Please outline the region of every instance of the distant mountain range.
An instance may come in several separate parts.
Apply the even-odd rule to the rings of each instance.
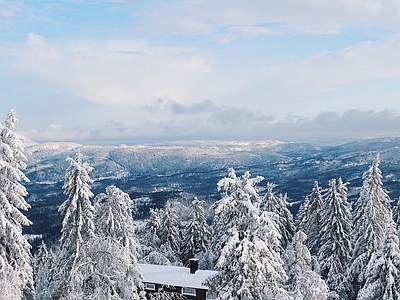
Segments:
[[[393,200],[397,200],[400,194],[400,138],[381,138],[347,143],[335,146],[316,146],[305,143],[291,143],[276,141],[228,142],[220,141],[200,141],[131,146],[124,145],[116,146],[87,146],[74,143],[37,143],[24,139],[25,153],[28,159],[28,166],[25,173],[31,182],[25,185],[29,193],[27,200],[33,208],[26,214],[35,224],[25,230],[28,234],[41,233],[49,237],[58,235],[62,218],[57,211],[57,207],[66,199],[62,189],[65,172],[68,166],[66,160],[67,156],[74,157],[77,152],[83,153],[83,159],[93,167],[91,177],[94,181],[92,187],[94,194],[102,193],[108,185],[115,185],[129,194],[136,204],[136,218],[143,218],[147,216],[149,207],[164,205],[167,200],[176,200],[187,204],[196,196],[210,203],[218,199],[217,181],[227,175],[227,169],[232,166],[240,176],[247,170],[254,176],[262,175],[266,179],[258,185],[262,195],[268,182],[276,183],[275,193],[287,193],[290,202],[302,202],[306,195],[310,194],[315,180],[319,181],[321,187],[327,187],[329,179],[340,177],[349,183],[349,200],[356,200],[362,183],[362,174],[367,170],[378,153],[380,154],[384,185]],[[293,205],[292,210],[297,211],[298,205]]]

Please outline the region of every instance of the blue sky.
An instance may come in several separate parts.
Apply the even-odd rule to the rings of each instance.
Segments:
[[[267,140],[327,142],[400,135],[400,1],[353,0],[349,1],[325,0],[215,1],[78,1],[0,1],[0,112],[5,117],[10,108],[15,108],[20,121],[16,131],[36,141],[72,141],[81,143],[102,144],[157,142],[180,140]]]

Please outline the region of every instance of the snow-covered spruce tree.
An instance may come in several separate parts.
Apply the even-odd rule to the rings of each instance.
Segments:
[[[400,238],[400,196],[399,199],[397,201],[397,205],[394,207],[393,212],[393,218],[395,222],[397,230],[397,233]]]
[[[205,282],[213,291],[217,291],[219,299],[291,299],[287,292],[278,284],[287,279],[279,253],[274,250],[280,236],[276,226],[271,217],[275,213],[261,212],[258,207],[259,197],[255,187],[264,177],[251,178],[249,172],[238,178],[234,170],[230,167],[228,177],[221,179],[218,183],[218,189],[223,190],[222,199],[216,202],[213,206],[215,210],[213,246],[215,252],[220,254],[216,267],[218,274],[210,278]]]
[[[139,299],[139,294],[142,279],[137,261],[137,250],[139,246],[135,236],[135,227],[131,209],[133,202],[128,195],[115,186],[108,186],[105,193],[97,195],[94,200],[95,212],[95,237],[90,244],[89,249],[90,263],[86,268],[83,290],[86,299]]]
[[[163,211],[162,209],[154,208],[150,208],[150,218],[147,227],[149,231],[153,237],[152,239],[155,240],[160,239],[160,230],[162,226],[162,222],[161,217],[163,215]],[[159,245],[160,243],[161,242],[156,243]]]
[[[26,167],[26,158],[23,152],[24,148],[22,143],[18,137],[12,130],[18,121],[15,110],[11,110],[8,114],[4,124],[0,124],[0,287],[2,299],[10,299],[33,298],[33,274],[31,263],[30,245],[22,234],[22,227],[33,224],[24,216],[20,210],[28,210],[31,206],[23,199],[28,194],[25,188],[21,183],[22,181],[29,182],[28,178],[24,175],[23,171]]]
[[[81,298],[81,290],[84,276],[81,272],[81,266],[88,264],[88,241],[91,241],[94,236],[94,230],[93,217],[94,209],[90,200],[93,195],[89,184],[92,183],[89,173],[92,169],[88,164],[82,162],[82,156],[79,152],[75,159],[68,157],[69,166],[66,172],[65,179],[63,187],[64,193],[69,198],[59,207],[59,211],[64,217],[62,224],[60,244],[60,250],[55,267],[56,271],[56,276],[52,293],[52,297],[56,299],[77,299]]]
[[[347,199],[346,187],[340,179],[339,189],[337,188],[335,178],[329,182],[330,187],[328,191],[324,196],[325,200],[324,203],[321,236],[320,234],[321,247],[318,253],[318,257],[320,264],[320,272],[322,277],[326,282],[332,292],[330,297],[334,299],[344,299],[345,295],[343,282],[344,282],[347,265],[351,257],[351,233],[352,229],[351,218],[351,209]]]
[[[167,201],[163,210],[163,214],[161,216],[161,227],[159,231],[160,242],[161,242],[160,252],[166,256],[171,263],[177,265],[181,264],[180,257],[180,247],[182,238],[181,235],[181,228],[180,221],[175,210],[170,201]]]
[[[181,255],[183,264],[188,267],[190,257],[191,258],[194,258],[197,254],[204,253],[209,249],[211,240],[211,229],[207,223],[206,216],[205,218],[204,201],[199,201],[196,197],[192,202],[191,206],[192,210],[190,216],[191,217],[185,229],[182,245]]]
[[[52,300],[49,288],[49,281],[51,281],[51,270],[53,266],[54,262],[53,254],[49,252],[46,245],[43,240],[37,251],[34,257],[34,270],[35,292],[35,299],[42,300]]]
[[[160,252],[161,244],[161,235],[162,221],[162,217],[164,213],[163,209],[155,208],[150,208],[150,217],[145,227],[145,233],[141,237],[140,243],[141,247],[141,253],[140,262],[143,263],[162,265],[170,265],[171,263],[167,257],[162,253]]]
[[[221,193],[221,199],[213,204],[210,209],[214,211],[214,216],[212,226],[213,235],[212,236],[211,246],[208,252],[210,263],[209,268],[215,270],[224,245],[222,238],[227,239],[227,232],[229,228],[236,226],[237,219],[235,218],[235,214],[239,214],[242,215],[236,206],[237,199],[240,195],[240,191],[243,189],[238,185],[243,184],[241,178],[238,178],[234,169],[229,167],[228,172],[228,176],[218,181],[217,185],[218,189]],[[258,204],[260,201],[259,196],[255,188],[256,185],[264,179],[262,176],[257,176],[256,178],[252,178],[249,185],[252,189],[248,191],[248,196],[252,204]],[[232,218],[228,217],[230,212],[233,212]],[[246,177],[250,176],[248,172],[245,173]]]
[[[392,221],[392,214],[390,206],[390,199],[387,192],[383,187],[381,170],[379,169],[380,161],[378,155],[370,168],[363,175],[363,185],[361,189],[359,198],[356,203],[353,220],[353,230],[352,234],[353,246],[352,256],[347,274],[348,293],[350,299],[355,299],[359,289],[364,285],[367,278],[365,273],[366,267],[371,259],[372,255],[382,247],[387,227]]]
[[[287,207],[288,206],[287,197],[288,196],[280,194],[278,197],[274,194],[273,190],[276,185],[268,182],[267,185],[267,191],[262,201],[261,206],[262,211],[273,212],[278,216],[277,224],[281,235],[281,245],[283,251],[291,241],[296,231],[292,214]]]
[[[310,197],[308,194],[305,198],[305,199],[301,205],[300,205],[297,213],[295,218],[295,222],[297,233],[298,231],[302,231],[305,233],[306,227],[307,229],[306,223],[308,222],[309,216],[309,207]]]
[[[338,180],[337,189],[338,193],[339,193],[343,200],[350,208],[351,210],[351,205],[348,201],[348,195],[347,197],[348,190],[347,185],[350,183],[346,182],[343,182],[342,178],[339,178]]]
[[[399,239],[396,232],[396,226],[393,221],[386,227],[388,227],[382,247],[377,252],[372,254],[371,258],[366,268],[365,274],[366,280],[365,284],[358,292],[357,300],[372,300],[376,299],[389,300],[400,300],[400,260]]]
[[[288,246],[283,254],[284,266],[286,272],[288,276],[288,279],[285,286],[286,289],[295,300],[300,300],[304,299],[311,300],[322,300],[327,299],[329,289],[325,282],[321,277],[321,276],[312,270],[313,266],[313,260],[307,246],[305,245],[307,238],[306,234],[302,231],[298,231],[293,238],[292,242]]]
[[[322,227],[322,217],[323,207],[324,203],[320,188],[316,180],[311,194],[307,197],[305,201],[300,208],[297,218],[298,223],[298,229],[304,232],[307,236],[307,242],[306,244],[312,256],[317,256],[320,246],[319,235],[321,231]]]

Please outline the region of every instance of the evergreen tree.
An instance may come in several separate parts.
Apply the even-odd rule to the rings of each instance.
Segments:
[[[223,190],[222,199],[214,204],[215,214],[214,224],[215,234],[213,245],[215,251],[220,253],[216,268],[220,272],[206,281],[211,289],[218,292],[219,299],[291,299],[286,291],[279,286],[279,282],[286,280],[286,275],[282,267],[283,263],[278,253],[274,250],[280,236],[275,224],[270,217],[275,214],[268,212],[260,212],[258,207],[259,199],[255,186],[264,178],[260,176],[252,179],[247,171],[240,179],[236,175],[234,169],[229,169],[229,176],[218,181],[218,188]]]
[[[279,228],[279,232],[281,233],[281,245],[283,251],[291,241],[296,231],[294,223],[292,214],[287,207],[288,206],[287,197],[286,195],[282,195],[276,196],[273,191],[276,185],[272,183],[267,183],[267,192],[265,195],[261,204],[261,209],[264,211],[271,212],[275,213],[278,217],[277,224]]]
[[[345,288],[343,284],[345,278],[345,274],[348,262],[351,257],[351,239],[350,235],[352,230],[351,221],[351,210],[347,199],[347,195],[345,186],[340,179],[339,191],[336,186],[336,179],[330,181],[330,188],[325,196],[322,228],[321,235],[321,247],[318,254],[321,276],[325,280],[331,291],[336,292],[337,296],[332,293],[331,298],[343,299]]]
[[[175,210],[174,209],[171,202],[167,201],[164,208],[163,213],[161,216],[161,227],[159,231],[161,246],[160,251],[174,264],[180,264],[180,247],[182,238],[181,235],[181,228],[180,221]]]
[[[162,217],[164,214],[164,210],[157,208],[150,208],[150,216],[149,220],[146,225],[145,232],[141,240],[141,254],[140,262],[143,263],[162,265],[170,265],[171,261],[161,252],[161,239]]]
[[[397,230],[397,233],[400,238],[400,196],[399,199],[397,201],[397,205],[394,207],[393,212],[393,218],[395,222]]]
[[[89,185],[92,181],[88,174],[92,169],[88,164],[82,162],[82,156],[79,152],[75,159],[68,157],[67,160],[70,164],[66,172],[63,188],[65,194],[69,198],[59,207],[59,211],[64,217],[62,225],[60,244],[60,251],[55,268],[56,268],[56,281],[52,297],[58,299],[68,299],[81,298],[81,290],[83,278],[80,267],[86,264],[88,259],[87,254],[88,241],[94,237],[94,232],[93,217],[94,209],[90,200],[93,194]]]
[[[163,210],[161,209],[155,208],[151,208],[150,211],[150,218],[147,227],[153,237],[152,240],[160,240],[162,223],[161,217],[163,214]],[[160,245],[160,242],[156,243]]]
[[[306,234],[302,231],[298,231],[291,242],[286,249],[283,256],[285,270],[288,276],[288,279],[286,283],[286,289],[293,298],[297,300],[305,299],[310,300],[320,300],[327,299],[329,288],[317,273],[312,270],[313,266],[313,260],[307,246],[305,245],[307,238]]]
[[[215,269],[219,259],[224,243],[222,242],[229,228],[234,227],[237,221],[235,217],[239,213],[234,205],[236,204],[236,199],[243,196],[241,196],[243,188],[246,188],[246,197],[250,198],[251,203],[257,206],[260,201],[259,195],[254,187],[265,178],[258,176],[255,178],[250,178],[250,173],[246,172],[242,177],[244,178],[238,178],[234,169],[229,167],[228,172],[228,176],[220,180],[217,185],[222,197],[219,201],[215,202],[211,207],[214,212],[214,217],[212,225],[212,231],[213,233],[210,250],[208,251],[209,261],[209,269]],[[233,211],[232,219],[228,216],[232,209]],[[247,184],[245,186],[243,181]]]
[[[28,178],[24,175],[23,171],[26,167],[26,158],[23,152],[24,148],[22,143],[18,137],[12,130],[18,121],[15,110],[11,110],[8,114],[4,123],[0,125],[0,287],[3,299],[19,299],[22,297],[28,298],[33,298],[33,274],[31,263],[30,245],[22,234],[22,227],[33,224],[24,216],[20,210],[28,210],[31,206],[23,199],[28,194],[25,188],[21,183],[22,181],[29,182]]]
[[[342,178],[339,178],[338,181],[337,187],[337,191],[341,197],[343,201],[343,203],[347,205],[351,211],[351,205],[348,201],[348,197],[347,194],[348,190],[347,185],[350,183],[346,182],[343,182]]]
[[[305,201],[300,208],[298,215],[298,229],[304,232],[307,236],[307,242],[306,244],[312,256],[316,256],[320,248],[319,234],[320,234],[322,227],[322,218],[323,206],[324,204],[320,188],[317,181],[315,181],[313,189],[311,195],[307,196]]]
[[[34,268],[35,290],[35,298],[39,300],[52,300],[51,295],[49,289],[49,281],[51,281],[51,270],[53,266],[54,261],[52,255],[48,250],[46,245],[43,240],[41,244],[38,248],[38,250],[34,258]]]
[[[182,260],[184,265],[188,266],[190,258],[194,258],[197,254],[204,253],[208,250],[210,245],[211,239],[211,230],[208,224],[205,216],[204,205],[204,201],[201,201],[196,198],[192,202],[192,210],[190,215],[191,219],[186,227],[185,234],[182,244]]]
[[[106,193],[99,194],[95,199],[95,237],[90,244],[89,251],[91,263],[87,265],[86,277],[84,281],[84,287],[85,299],[139,299],[139,290],[141,287],[141,276],[137,261],[137,250],[139,246],[134,234],[135,230],[134,222],[131,209],[133,202],[127,194],[114,186],[110,186],[106,188]]]
[[[360,290],[357,297],[357,300],[372,300],[376,299],[389,300],[400,300],[400,260],[399,239],[396,233],[395,223],[392,221],[388,226],[388,230],[385,236],[382,248],[372,255],[365,272],[366,281],[364,285]]]
[[[299,207],[298,211],[296,215],[295,222],[297,232],[299,231],[303,231],[305,234],[306,224],[308,222],[309,216],[309,207],[310,197],[308,194],[305,198],[305,199],[301,205]]]
[[[353,233],[352,231],[353,247],[352,256],[348,272],[348,281],[349,285],[348,292],[350,298],[354,298],[360,288],[364,285],[367,278],[365,273],[366,267],[371,259],[372,255],[382,247],[387,227],[392,221],[392,215],[390,207],[390,199],[387,192],[383,187],[381,170],[379,169],[380,161],[378,155],[370,168],[363,175],[363,185],[358,199],[355,205],[355,213],[353,219]]]

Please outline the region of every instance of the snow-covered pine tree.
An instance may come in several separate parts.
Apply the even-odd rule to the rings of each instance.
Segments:
[[[217,264],[221,254],[222,249],[224,245],[222,238],[227,238],[226,234],[229,228],[236,226],[237,219],[235,218],[235,214],[238,214],[236,204],[236,199],[241,195],[237,191],[242,183],[241,178],[238,178],[234,169],[229,167],[228,172],[228,176],[220,180],[217,185],[222,197],[219,201],[215,202],[210,208],[215,211],[212,226],[212,232],[213,232],[210,250],[208,251],[209,261],[209,269],[216,269]],[[247,197],[251,197],[250,201],[258,207],[258,202],[260,202],[259,195],[254,187],[265,178],[258,176],[250,180],[248,186],[253,186],[252,190],[249,190]],[[234,213],[230,219],[229,213],[233,211]],[[246,172],[246,177],[250,176],[248,172]]]
[[[87,268],[86,277],[84,281],[84,289],[85,299],[122,299],[139,299],[139,294],[142,279],[138,265],[137,258],[138,254],[137,250],[139,246],[135,236],[135,227],[131,208],[133,203],[128,194],[113,186],[106,187],[106,193],[102,193],[96,196],[94,200],[95,206],[95,237],[90,244],[89,249],[90,263]]]
[[[278,216],[278,220],[276,220],[279,230],[281,234],[281,245],[283,251],[291,241],[296,230],[292,214],[287,207],[288,206],[287,197],[286,195],[282,195],[276,196],[273,191],[276,185],[268,182],[267,185],[267,191],[262,201],[261,206],[261,210],[274,213]]]
[[[52,300],[51,295],[49,289],[49,281],[51,281],[51,270],[53,266],[54,261],[52,255],[48,250],[46,245],[42,239],[42,243],[39,246],[37,251],[34,257],[34,268],[35,290],[35,299],[42,300]]]
[[[300,300],[304,299],[311,300],[322,300],[327,299],[329,289],[325,282],[321,277],[321,276],[312,270],[313,266],[313,260],[307,246],[305,245],[307,238],[306,234],[300,230],[295,235],[283,254],[284,266],[286,272],[288,276],[288,279],[285,286],[286,289],[295,300]]]
[[[353,209],[351,207],[351,205],[348,201],[348,195],[347,197],[348,190],[347,185],[350,183],[346,182],[343,182],[342,178],[339,178],[338,181],[337,187],[337,191],[340,195],[341,196],[343,201],[349,206],[349,209]]]
[[[161,239],[162,217],[164,214],[164,210],[159,208],[150,208],[150,217],[145,227],[145,231],[140,240],[141,249],[141,253],[140,262],[143,263],[162,265],[170,265],[171,263],[167,257],[162,253],[160,252],[161,246]]]
[[[204,203],[206,202],[198,200],[196,197],[192,202],[191,208],[190,219],[185,229],[184,238],[183,238],[181,254],[183,265],[188,266],[190,258],[194,258],[197,254],[204,253],[209,249],[211,240],[211,229],[207,223],[207,220],[205,216]]]
[[[363,185],[360,192],[360,195],[355,205],[353,221],[353,230],[352,234],[353,246],[352,256],[348,270],[348,290],[349,298],[353,299],[357,294],[359,289],[364,286],[366,279],[366,267],[371,259],[372,255],[382,247],[387,229],[387,225],[392,222],[392,214],[390,206],[390,199],[387,192],[383,187],[382,178],[382,173],[379,168],[380,162],[378,155],[369,169],[363,175]]]
[[[393,212],[393,218],[395,222],[397,230],[397,233],[400,238],[400,196],[399,199],[397,201],[397,205],[394,207]]]
[[[15,110],[10,110],[5,120],[4,124],[0,124],[0,290],[4,299],[20,299],[24,297],[28,299],[33,297],[33,274],[31,263],[30,245],[22,234],[22,227],[33,224],[24,216],[20,210],[28,210],[31,206],[23,199],[28,194],[21,182],[29,182],[28,178],[24,175],[23,171],[26,167],[26,158],[23,152],[24,148],[22,143],[18,137],[12,130],[18,121]]]
[[[343,284],[347,265],[351,257],[351,252],[352,248],[350,235],[352,230],[351,217],[351,211],[350,206],[347,200],[347,194],[345,184],[340,180],[339,189],[337,188],[335,178],[329,182],[330,187],[328,191],[324,196],[325,200],[324,203],[321,236],[320,234],[321,247],[318,254],[318,258],[320,263],[320,272],[322,277],[326,282],[332,292],[331,298],[336,299],[344,299],[345,295],[345,288]]]
[[[372,254],[371,258],[366,268],[365,273],[366,281],[364,285],[359,291],[357,296],[357,300],[373,300],[377,299],[388,300],[400,300],[400,260],[399,239],[396,232],[396,226],[393,221],[388,224],[387,229],[382,247],[377,252]]]
[[[68,157],[69,166],[66,172],[65,179],[63,187],[64,193],[69,198],[59,207],[59,211],[64,217],[62,225],[60,244],[60,250],[55,267],[56,271],[55,285],[52,293],[52,297],[58,299],[68,299],[81,298],[83,275],[80,268],[82,265],[87,264],[88,241],[94,237],[94,230],[93,217],[94,209],[90,200],[93,195],[89,184],[92,183],[89,173],[92,169],[88,164],[82,162],[82,156],[79,152],[75,159]]]
[[[320,188],[316,180],[311,194],[307,197],[305,201],[302,205],[299,211],[297,219],[298,221],[298,229],[304,232],[307,236],[307,240],[306,244],[312,256],[317,256],[320,246],[319,237],[322,227],[322,213],[324,204]]]
[[[161,217],[163,215],[163,211],[162,209],[154,208],[150,208],[150,217],[149,221],[147,225],[147,228],[153,237],[152,239],[155,240],[160,239],[160,230],[162,226],[162,222]],[[160,244],[160,242],[158,242],[156,246]]]
[[[172,263],[177,265],[181,264],[180,257],[180,247],[182,238],[181,233],[181,224],[176,212],[173,207],[171,201],[167,201],[163,210],[163,215],[161,215],[161,227],[159,231],[161,246],[160,250],[168,259]]]
[[[266,212],[261,213],[258,207],[259,197],[255,187],[264,177],[251,178],[249,171],[239,178],[231,167],[228,172],[228,177],[221,179],[218,183],[218,189],[223,190],[222,199],[216,202],[213,207],[215,209],[213,246],[215,253],[220,253],[216,268],[219,272],[216,276],[210,278],[206,281],[213,291],[218,291],[219,299],[292,299],[285,290],[279,286],[279,282],[286,280],[286,276],[279,253],[275,251],[280,235],[275,224],[272,219],[274,213]]]
[[[308,214],[309,210],[308,209],[309,203],[310,201],[309,196],[308,194],[305,198],[305,199],[301,205],[300,205],[297,213],[295,219],[296,230],[299,231],[303,231],[304,233],[304,230],[303,230],[307,221],[309,217]]]

